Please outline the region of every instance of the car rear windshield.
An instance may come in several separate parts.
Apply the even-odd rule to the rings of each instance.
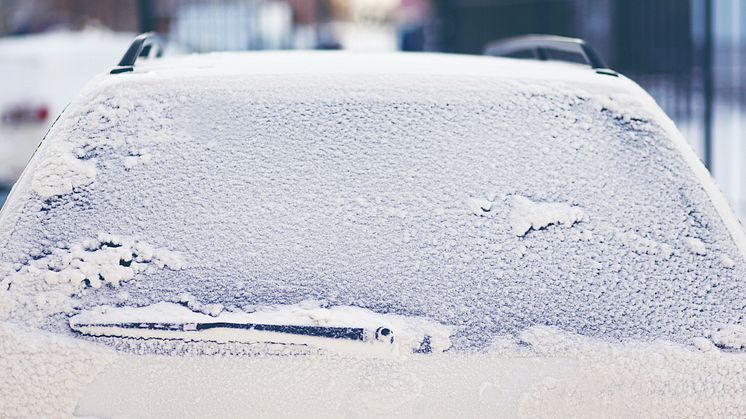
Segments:
[[[148,81],[148,76],[133,74],[95,90],[71,106],[46,139],[0,216],[0,261],[3,271],[4,317],[70,334],[66,316],[101,305],[145,306],[164,301],[191,301],[235,311],[314,300],[325,306],[354,306],[382,313],[424,317],[454,328],[453,350],[484,349],[500,336],[513,336],[529,326],[544,325],[612,341],[663,338],[684,343],[720,324],[739,322],[746,293],[746,264],[709,198],[665,130],[634,99],[600,98],[571,86],[540,85],[483,78],[388,76],[300,76]],[[76,252],[90,252],[86,267],[69,268]],[[114,257],[101,249],[124,249]]]

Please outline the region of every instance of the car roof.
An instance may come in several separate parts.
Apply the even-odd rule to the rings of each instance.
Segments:
[[[539,61],[520,59],[460,54],[398,52],[378,53],[365,53],[342,51],[259,51],[255,52],[225,52],[164,57],[156,60],[140,60],[135,67],[134,74],[148,73],[157,77],[175,78],[274,75],[323,75],[346,74],[431,76],[470,77],[486,77],[511,80],[566,82],[572,84],[579,84],[591,91],[609,93],[617,92],[642,93],[642,89],[626,77],[600,72],[585,65],[558,61]]]

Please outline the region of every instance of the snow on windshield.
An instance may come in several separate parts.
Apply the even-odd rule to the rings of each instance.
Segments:
[[[545,326],[607,341],[663,339],[690,345],[699,337],[729,350],[742,347],[746,263],[698,181],[662,128],[642,109],[614,99],[600,99],[570,86],[541,87],[482,78],[387,76],[336,76],[333,85],[323,76],[256,77],[182,82],[131,74],[87,95],[62,117],[36,156],[0,218],[1,317],[70,335],[69,317],[102,306],[142,307],[165,302],[207,307],[247,313],[314,300],[324,307],[362,309],[378,314],[422,318],[452,330],[450,352],[489,349],[498,337],[516,336],[529,327]]]

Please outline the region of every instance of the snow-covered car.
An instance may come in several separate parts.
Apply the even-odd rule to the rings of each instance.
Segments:
[[[88,29],[80,32],[59,31],[0,39],[0,195],[5,186],[15,182],[41,140],[56,117],[92,77],[110,67],[133,40],[131,34],[115,33],[98,29]],[[4,196],[0,196],[1,204]]]
[[[8,416],[89,416],[412,417],[744,415],[746,382],[746,236],[711,177],[671,122],[642,89],[622,75],[577,64],[441,54],[353,54],[341,52],[214,53],[137,62],[96,79],[59,117],[13,190],[0,215],[0,402]]]

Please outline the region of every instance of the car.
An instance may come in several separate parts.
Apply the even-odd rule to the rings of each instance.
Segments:
[[[0,89],[3,93],[0,97],[0,206],[4,201],[3,191],[15,182],[36,148],[56,117],[88,81],[92,77],[110,67],[131,42],[133,35],[128,33],[117,33],[99,29],[89,28],[81,31],[54,31],[45,33],[4,38],[0,42]]]
[[[422,53],[274,52],[217,53],[156,59],[157,37],[139,36],[118,66],[89,84],[57,120],[14,188],[0,214],[0,373],[4,411],[11,416],[161,416],[410,417],[741,415],[745,412],[746,330],[746,234],[704,166],[654,100],[632,81],[594,61],[589,64],[494,57]],[[563,43],[532,38],[531,48],[578,50]]]

